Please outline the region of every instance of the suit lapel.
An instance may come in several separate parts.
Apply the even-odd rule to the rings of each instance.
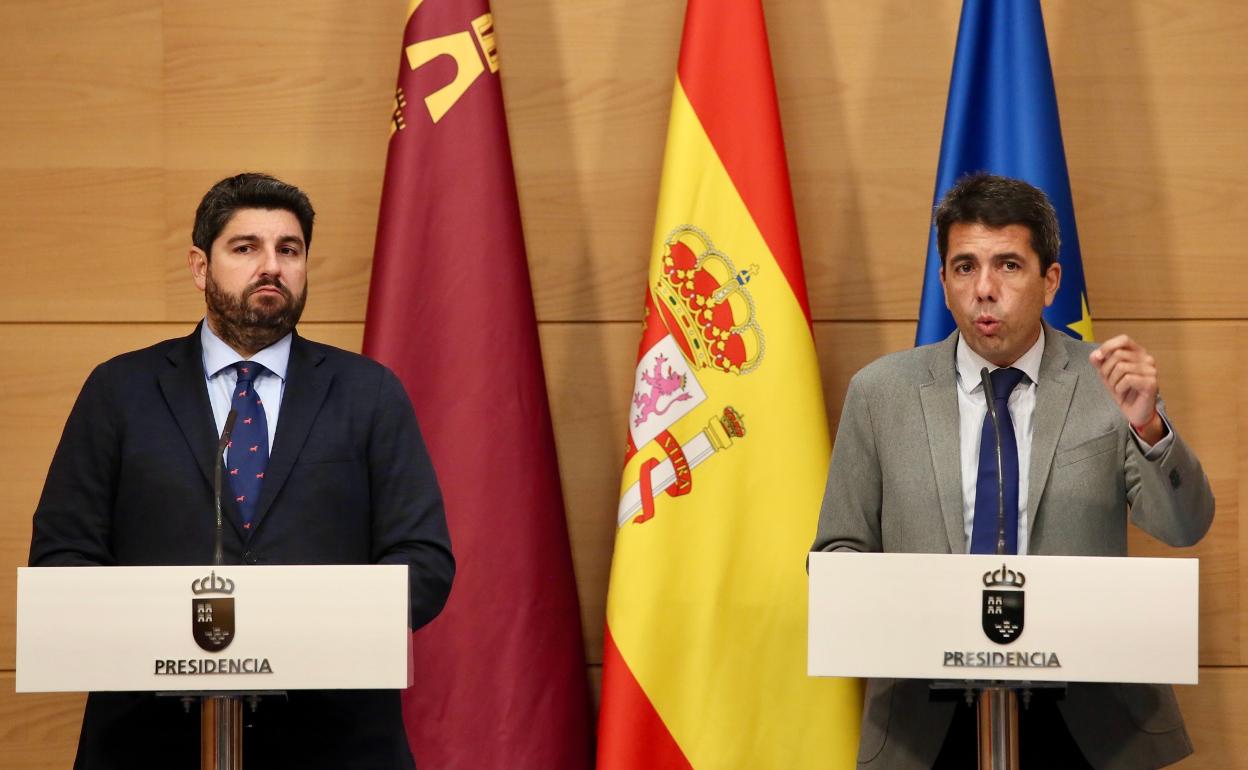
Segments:
[[[214,465],[213,450],[217,442],[214,420],[206,388],[198,326],[192,335],[177,342],[166,355],[171,366],[161,372],[158,378],[162,393],[206,481],[211,485]]]
[[[160,373],[158,379],[163,396],[210,490],[213,484],[216,460],[214,453],[218,438],[204,374],[199,324],[194,332],[176,343],[166,355],[171,366]],[[232,497],[229,493],[228,482],[223,479],[223,515],[241,535],[241,521]]]
[[[966,549],[963,507],[959,420],[955,360],[956,332],[934,348],[930,369],[933,379],[920,386],[919,390],[936,482],[941,511],[951,553],[963,553]]]
[[[328,393],[333,376],[328,366],[322,366],[324,356],[295,333],[292,343],[285,390],[282,399],[274,442],[254,519],[253,532],[258,529],[289,476]]]
[[[1039,515],[1038,507],[1050,474],[1057,444],[1066,421],[1078,376],[1067,369],[1069,354],[1061,334],[1044,324],[1045,346],[1039,372],[1040,381],[1037,385],[1030,458],[1027,507],[1029,539]]]

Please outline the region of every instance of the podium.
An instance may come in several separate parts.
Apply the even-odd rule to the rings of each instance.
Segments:
[[[256,705],[262,695],[305,689],[404,689],[412,684],[409,621],[408,568],[402,565],[258,566],[219,566],[18,568],[16,692],[147,691],[201,702],[201,767],[222,770],[241,768],[243,701]]]
[[[914,554],[810,553],[808,675],[931,680],[937,686],[979,691],[980,769],[1017,768],[1017,690],[1075,682],[1197,684],[1199,566],[1197,559]]]

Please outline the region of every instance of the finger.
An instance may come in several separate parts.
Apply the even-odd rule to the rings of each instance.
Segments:
[[[1121,334],[1104,341],[1097,350],[1102,356],[1107,355],[1112,352],[1127,345],[1131,340],[1129,336]]]
[[[1105,383],[1115,395],[1123,395],[1124,388],[1139,390],[1145,393],[1155,393],[1157,389],[1156,369],[1143,361],[1133,363],[1121,363],[1113,367],[1111,371],[1103,378]]]
[[[1140,345],[1127,335],[1118,335],[1107,340],[1089,357],[1095,365],[1103,361],[1114,353],[1121,350],[1143,350]]]
[[[1147,401],[1154,401],[1157,392],[1155,379],[1133,374],[1128,374],[1117,381],[1114,387],[1114,393],[1119,402],[1125,406],[1131,406],[1137,398],[1143,398]]]
[[[1110,354],[1100,365],[1101,371],[1106,375],[1118,366],[1144,366],[1150,368],[1155,368],[1155,359],[1141,348],[1134,350],[1119,349]]]
[[[1133,356],[1125,355],[1120,351],[1116,351],[1108,356],[1101,364],[1099,368],[1099,374],[1105,383],[1112,386],[1121,376],[1123,372],[1136,365],[1136,361]]]
[[[1150,388],[1148,379],[1135,374],[1127,374],[1119,379],[1114,386],[1114,390],[1117,395],[1125,399],[1129,393],[1134,393],[1141,395],[1148,395]]]

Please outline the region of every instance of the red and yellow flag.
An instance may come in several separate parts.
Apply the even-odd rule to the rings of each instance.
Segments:
[[[413,636],[417,683],[404,694],[406,724],[417,767],[441,770],[480,770],[488,768],[583,770],[592,766],[592,727],[577,596],[499,78],[500,59],[488,0],[411,0],[404,31],[364,338],[364,352],[391,367],[402,380],[414,406],[443,493],[457,571],[448,604],[440,616]]]
[[[759,0],[689,0],[672,104],[650,268],[608,600],[598,754],[599,770],[852,768],[857,745],[861,692],[853,681],[806,677],[806,555],[821,503],[830,447],[763,14]]]

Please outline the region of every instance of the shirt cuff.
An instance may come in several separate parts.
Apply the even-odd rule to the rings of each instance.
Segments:
[[[1146,460],[1153,461],[1161,458],[1169,448],[1174,439],[1174,431],[1164,412],[1158,407],[1158,413],[1166,430],[1165,434],[1156,444],[1150,445],[1143,440],[1132,426],[1131,435],[1142,452]]]

